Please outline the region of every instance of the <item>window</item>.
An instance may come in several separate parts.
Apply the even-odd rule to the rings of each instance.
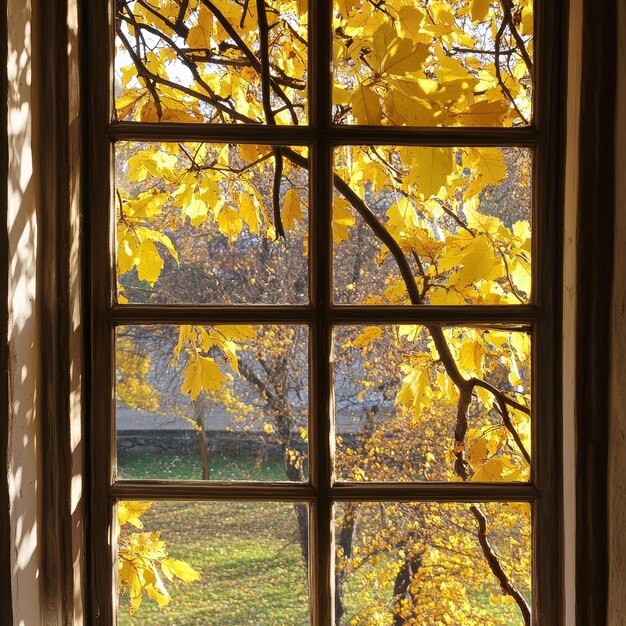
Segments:
[[[173,619],[242,623],[557,623],[559,612],[557,391],[559,227],[556,148],[555,6],[524,1],[351,1],[121,0],[89,6],[90,143],[88,185],[91,258],[92,354],[92,579],[95,624],[158,622],[150,602],[167,603],[170,586],[183,599]],[[169,468],[186,460],[137,436],[141,461],[122,466],[122,410],[134,411],[173,445],[174,432],[189,449],[199,438],[199,476]],[[219,467],[207,457],[237,447],[245,462]],[[161,537],[127,530],[141,520]],[[248,549],[249,566],[237,570],[237,559]],[[117,577],[126,589],[118,609]],[[227,557],[205,556],[222,545]],[[171,429],[176,420],[192,428]]]

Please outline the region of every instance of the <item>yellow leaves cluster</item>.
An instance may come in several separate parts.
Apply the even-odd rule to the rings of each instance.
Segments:
[[[201,574],[184,561],[168,557],[167,545],[160,537],[160,532],[133,532],[124,534],[119,538],[118,551],[118,582],[121,596],[128,590],[130,599],[130,610],[133,614],[141,605],[144,593],[161,607],[169,605],[171,597],[163,581],[162,576],[171,582],[177,578],[185,584],[200,580]],[[143,529],[142,515],[153,506],[150,502],[127,502],[118,502],[117,509],[118,527],[122,527],[127,523],[139,529]]]
[[[116,368],[120,375],[116,388],[117,397],[128,406],[137,410],[150,411],[156,411],[159,406],[160,391],[149,381],[149,374],[152,360],[150,355],[140,353],[129,338],[119,335],[116,341]]]
[[[496,35],[502,16],[497,4],[489,0],[420,2],[389,1],[382,10],[374,4],[360,0],[346,0],[336,4],[334,63],[336,105],[349,105],[349,113],[341,120],[349,123],[424,126],[509,126],[527,122],[531,115],[529,70],[520,53],[507,56],[508,64],[500,57],[497,72],[495,54],[485,55],[484,48],[494,47]],[[524,23],[518,27],[524,33],[526,50],[532,51],[532,4],[524,3]],[[515,50],[518,46],[512,34],[506,29],[500,42],[500,49]],[[465,19],[469,14],[474,28],[468,29]]]
[[[134,199],[124,199],[120,193],[118,197],[119,203],[119,218],[117,224],[117,260],[118,276],[121,276],[136,268],[139,280],[145,280],[149,285],[153,286],[157,280],[164,266],[164,261],[156,244],[163,246],[178,263],[178,254],[169,236],[149,226],[162,214],[162,205],[167,201],[167,196],[158,190],[152,190],[138,194]]]
[[[531,232],[528,220],[520,220],[511,225],[506,225],[506,205],[497,207],[497,211],[488,208],[491,196],[501,186],[507,188],[512,184],[504,150],[495,148],[397,147],[376,146],[369,148],[346,148],[339,154],[338,165],[350,172],[351,186],[374,201],[378,198],[387,204],[385,226],[409,257],[417,255],[421,264],[417,280],[423,287],[426,280],[425,299],[432,304],[456,304],[473,303],[496,304],[528,301],[531,289]],[[350,241],[349,231],[354,219],[348,203],[342,198],[336,197],[334,203],[334,244]],[[391,304],[406,302],[407,295],[403,280],[389,275],[384,298]],[[378,263],[382,263],[389,251],[382,247]],[[385,167],[387,174],[381,178],[379,174]]]
[[[181,25],[179,20],[178,5],[167,0],[153,0],[149,9],[142,3],[131,3],[132,20],[123,10],[117,42],[116,71],[123,89],[135,91],[134,97],[129,100],[123,92],[116,100],[117,118],[148,122],[205,122],[242,121],[242,116],[251,122],[266,121],[261,101],[261,78],[259,70],[242,63],[242,49],[259,56],[258,16],[255,3],[247,3],[243,6],[229,0],[212,0],[211,4],[193,0],[187,4]],[[289,77],[293,81],[282,87],[286,97],[297,106],[294,110],[300,123],[306,119],[306,99],[303,89],[307,66],[307,0],[286,0],[280,3],[266,2],[274,17],[270,21],[269,54],[276,72]],[[284,109],[284,102],[273,93],[273,104],[279,111],[276,116],[277,123],[293,123],[290,112]],[[140,55],[140,62],[150,74],[147,81],[143,68],[137,70],[135,55]],[[148,40],[149,46],[138,46],[137,41]],[[237,46],[230,45],[234,38]]]
[[[223,371],[214,356],[210,356],[215,350],[222,355],[221,359],[227,363],[235,374],[239,372],[237,352],[246,345],[242,342],[256,339],[257,335],[255,327],[244,325],[223,325],[210,327],[182,325],[179,330],[179,339],[174,351],[174,363],[179,359],[183,350],[186,355],[186,361],[181,389],[182,393],[190,396],[191,400],[195,401],[202,392],[219,391],[227,379],[232,376],[228,373]]]

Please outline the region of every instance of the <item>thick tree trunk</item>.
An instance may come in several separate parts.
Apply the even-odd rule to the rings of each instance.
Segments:
[[[351,559],[356,527],[356,503],[348,503],[345,507],[345,512],[343,518],[343,525],[337,532],[337,546],[342,552],[347,562]],[[344,588],[347,576],[347,571],[337,567],[335,573],[335,625],[339,626],[342,618],[345,613],[345,607],[343,597]]]
[[[309,569],[309,554],[308,550],[309,542],[309,527],[308,506],[301,504],[294,504],[294,510],[296,514],[299,532],[300,547],[307,573]],[[283,447],[283,453],[284,465],[287,476],[290,481],[298,482],[303,480],[303,475],[302,468],[295,466],[289,454],[289,447],[285,444]]]
[[[409,616],[400,614],[400,604],[403,599],[409,600],[410,606],[414,606],[414,595],[411,589],[413,579],[422,564],[422,559],[420,554],[413,556],[407,553],[403,564],[396,576],[394,587],[394,596],[392,602],[394,609],[394,626],[402,626],[406,623],[410,623],[415,616],[411,613]]]

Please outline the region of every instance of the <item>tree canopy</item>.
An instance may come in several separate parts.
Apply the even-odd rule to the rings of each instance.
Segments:
[[[333,298],[338,305],[528,305],[532,292],[532,151],[522,147],[351,145],[334,148],[332,180]],[[115,203],[117,300],[122,304],[308,304],[309,298],[310,225],[318,213],[309,202],[309,151],[307,146],[187,141],[123,142],[115,145]],[[407,481],[512,482],[529,480],[531,457],[531,329],[519,324],[449,325],[435,323],[346,325],[334,328],[335,474],[338,480],[387,482]],[[337,0],[333,5],[332,118],[336,125],[521,127],[533,122],[533,1],[529,0]],[[309,123],[308,3],[302,0],[115,0],[115,118],[120,121],[209,124],[294,125]],[[530,624],[530,506],[510,503],[342,503],[336,510],[336,618],[338,624]],[[218,325],[122,326],[116,338],[117,399],[137,409],[179,416],[206,432],[206,408],[216,404],[282,448],[287,480],[304,481],[308,475],[308,338],[305,325]],[[168,561],[159,537],[138,534],[120,548],[120,579],[137,603],[143,591],[160,603],[167,594],[157,572],[191,582],[197,575],[191,567]],[[307,562],[307,507],[296,504],[303,558]],[[501,593],[486,593],[486,580],[494,582]]]

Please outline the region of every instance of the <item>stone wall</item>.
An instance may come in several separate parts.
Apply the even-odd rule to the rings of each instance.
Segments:
[[[187,455],[199,455],[199,438],[196,431],[184,430],[122,430],[117,432],[117,452],[119,456],[142,454],[169,454],[182,456]],[[207,440],[210,453],[221,458],[253,458],[262,455],[268,458],[282,458],[282,448],[264,433],[256,432],[240,432],[221,430],[207,432]],[[301,439],[293,442],[292,448],[304,452],[307,444]]]

